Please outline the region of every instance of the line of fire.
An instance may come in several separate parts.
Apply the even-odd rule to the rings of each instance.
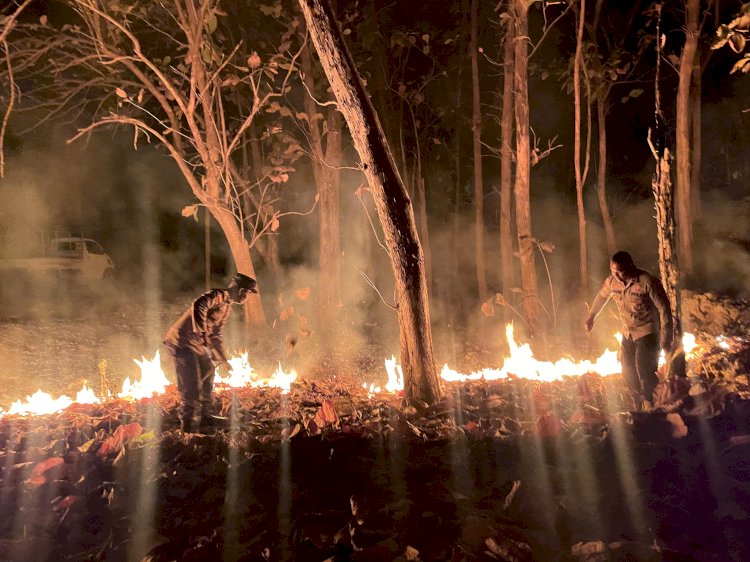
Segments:
[[[744,562],[750,559],[750,51],[750,4],[737,0],[425,0],[421,2],[378,0],[10,0],[0,5],[0,562],[260,562],[264,561],[575,562],[633,561]]]

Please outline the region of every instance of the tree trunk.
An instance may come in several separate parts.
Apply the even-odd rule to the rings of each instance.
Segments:
[[[690,117],[691,113],[690,90],[697,49],[698,38],[699,0],[688,0],[686,18],[686,36],[679,64],[679,80],[677,96],[676,119],[676,208],[680,262],[686,273],[691,274],[693,270],[692,239],[691,186],[691,148]]]
[[[514,102],[513,95],[514,65],[514,38],[512,22],[509,20],[504,41],[503,90],[503,101],[501,123],[501,144],[500,151],[501,163],[500,194],[500,251],[502,278],[501,283],[504,298],[508,303],[512,297],[511,288],[515,286],[514,277],[513,246],[512,231],[512,159],[513,113]]]
[[[421,163],[417,167],[418,172],[417,181],[417,193],[419,204],[419,216],[421,227],[419,230],[424,254],[424,265],[428,291],[428,296],[431,292],[433,287],[432,262],[432,258],[430,242],[426,196],[426,187],[424,179],[422,176]]]
[[[470,55],[472,74],[472,127],[473,149],[475,221],[474,229],[475,255],[478,289],[480,301],[484,302],[488,293],[484,249],[484,196],[481,143],[482,115],[480,97],[478,62],[478,22],[479,0],[471,0],[471,24]]]
[[[587,294],[588,290],[587,261],[586,227],[585,208],[583,196],[583,188],[585,179],[581,169],[581,67],[583,63],[582,48],[585,18],[586,0],[580,0],[580,11],[578,15],[578,26],[573,75],[574,109],[574,164],[575,174],[579,245],[579,269],[582,294]]]
[[[702,69],[699,63],[701,58],[700,53],[700,47],[698,47],[698,51],[695,58],[696,64],[693,70],[690,92],[690,115],[692,139],[691,148],[692,155],[691,162],[691,208],[693,221],[699,221],[702,217],[701,188],[700,175],[701,171],[702,149],[701,147],[702,137],[701,105],[702,101]]]
[[[342,157],[342,145],[341,134],[342,122],[340,114],[335,108],[328,107],[320,110],[327,114],[326,120],[328,132],[325,138],[325,147],[319,120],[312,119],[319,111],[317,103],[308,94],[304,98],[305,111],[308,115],[307,124],[312,166],[319,202],[319,307],[322,320],[328,317],[339,302],[340,294],[340,259],[341,249],[339,215],[340,169]],[[317,91],[313,71],[311,45],[307,44],[301,53],[300,60],[304,83],[313,96]]]
[[[616,238],[611,214],[608,205],[606,189],[607,148],[606,125],[606,94],[600,93],[597,99],[598,143],[598,162],[597,191],[598,201],[604,227],[607,246],[609,256],[611,256],[617,251]]]
[[[665,147],[663,155],[654,154],[657,158],[656,172],[652,181],[652,188],[655,200],[657,231],[659,246],[658,250],[661,280],[669,298],[673,320],[675,346],[682,341],[682,330],[680,314],[681,306],[680,300],[678,258],[677,247],[675,240],[676,235],[672,184],[670,176],[670,154],[669,149]],[[677,376],[684,376],[684,362],[676,361],[672,367],[683,370],[671,373]]]
[[[441,388],[435,364],[422,249],[418,238],[412,205],[401,179],[374,109],[341,34],[327,0],[300,0],[301,7],[324,70],[350,130],[366,176],[372,190],[394,273],[397,312],[400,331],[401,364],[403,369],[406,401],[432,403],[441,398]]]
[[[238,273],[242,273],[251,277],[256,277],[247,241],[244,236],[232,212],[223,207],[215,205],[209,205],[211,214],[220,226],[226,237]],[[256,328],[261,327],[266,328],[266,319],[261,299],[259,294],[251,294],[245,305],[245,321],[247,326]]]
[[[516,209],[516,221],[519,246],[524,312],[531,332],[536,334],[540,325],[537,278],[535,262],[535,240],[532,233],[530,198],[530,134],[528,92],[528,6],[527,0],[513,0],[515,29],[514,38],[514,67],[516,138],[516,174],[514,190]]]
[[[278,239],[273,233],[257,239],[253,248],[260,256],[271,275],[276,291],[281,292],[283,287],[284,271],[280,259],[280,253]],[[252,124],[250,128],[250,139],[249,143],[251,152],[252,168],[249,164],[247,154],[247,145],[242,146],[243,168],[250,171],[256,182],[260,182],[262,176],[263,160],[262,151],[255,128]],[[262,209],[252,201],[252,189],[245,189],[242,198],[246,220],[245,226],[249,229],[253,227],[249,219],[256,212],[261,213]]]

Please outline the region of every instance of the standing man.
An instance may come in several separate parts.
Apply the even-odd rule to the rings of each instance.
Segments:
[[[223,344],[223,328],[231,312],[231,304],[244,304],[250,293],[257,293],[256,280],[239,273],[234,276],[226,289],[213,289],[199,296],[170,328],[166,333],[164,343],[174,358],[177,377],[177,384],[182,400],[180,412],[181,428],[182,432],[189,432],[207,429],[210,424],[212,390],[215,368],[220,365],[228,367],[227,357]]]
[[[659,379],[656,374],[660,347],[669,356],[673,342],[673,322],[669,300],[659,280],[649,273],[636,267],[630,254],[624,251],[619,251],[613,255],[610,261],[611,275],[605,280],[592,305],[584,326],[587,333],[591,332],[596,317],[611,297],[613,298],[618,308],[623,327],[623,333],[621,345],[621,360],[624,378],[638,406],[641,400],[653,401],[653,392]]]

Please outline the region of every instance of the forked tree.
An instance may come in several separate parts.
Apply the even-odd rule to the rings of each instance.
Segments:
[[[226,237],[237,271],[256,276],[250,248],[261,236],[278,228],[279,212],[273,207],[276,197],[274,187],[286,181],[290,170],[283,160],[267,167],[256,182],[249,182],[239,171],[240,154],[258,114],[285,91],[293,70],[285,52],[262,58],[243,38],[240,22],[243,12],[227,17],[218,0],[170,0],[163,2],[136,0],[127,4],[104,3],[93,0],[69,0],[66,4],[75,12],[76,20],[58,29],[44,21],[19,27],[12,58],[15,68],[32,90],[27,93],[28,107],[46,110],[43,122],[72,115],[76,122],[86,121],[70,141],[86,136],[98,128],[132,126],[134,143],[153,142],[167,151],[185,179],[198,203],[208,209]],[[265,325],[265,316],[259,295],[253,295],[246,306],[246,318],[249,324]],[[241,199],[252,190],[253,216],[248,216]]]

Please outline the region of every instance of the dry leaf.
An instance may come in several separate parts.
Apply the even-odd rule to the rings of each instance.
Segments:
[[[257,52],[253,50],[253,53],[248,57],[247,62],[248,66],[253,70],[258,68],[261,64],[261,59]]]

